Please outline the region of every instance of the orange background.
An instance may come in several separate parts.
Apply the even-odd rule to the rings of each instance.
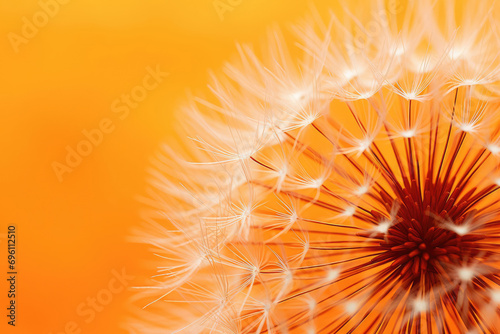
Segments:
[[[0,202],[0,333],[63,333],[67,322],[75,321],[83,333],[125,333],[120,327],[129,314],[126,305],[130,290],[114,295],[112,301],[88,324],[76,311],[78,306],[108,286],[114,269],[139,277],[154,275],[154,270],[145,261],[151,256],[146,250],[125,240],[132,228],[140,224],[138,195],[144,193],[147,161],[161,143],[172,140],[173,113],[184,102],[188,87],[195,92],[205,92],[209,69],[217,69],[235,54],[235,41],[261,43],[268,27],[275,22],[284,27],[302,17],[310,4],[305,1],[243,0],[220,19],[211,0],[82,1],[74,0],[60,6],[55,16],[15,52],[8,38],[10,32],[20,35],[24,16],[30,21],[41,8],[37,0],[1,1],[0,16],[0,182],[2,194]],[[60,183],[51,165],[55,161],[64,163],[67,145],[74,149],[84,137],[81,131],[97,128],[101,119],[110,118],[116,127],[71,173],[64,174]],[[170,75],[122,121],[111,109],[112,102],[142,82],[148,66],[153,68],[157,65]],[[17,325],[14,329],[6,324],[7,290],[6,278],[7,262],[6,231],[10,224],[17,225],[17,291]],[[316,1],[318,10],[327,7],[322,1]]]

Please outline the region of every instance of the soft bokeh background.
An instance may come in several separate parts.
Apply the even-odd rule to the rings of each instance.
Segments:
[[[121,324],[127,316],[126,303],[130,291],[115,294],[112,301],[88,324],[77,312],[78,305],[97,295],[112,279],[112,271],[124,268],[130,275],[144,271],[143,260],[149,256],[145,250],[124,240],[130,229],[140,223],[139,212],[142,205],[135,199],[144,191],[147,162],[161,142],[172,140],[173,113],[184,101],[187,87],[195,92],[206,90],[209,69],[216,69],[235,54],[234,41],[260,43],[268,27],[275,22],[284,27],[302,17],[309,5],[307,1],[265,0],[243,0],[220,18],[212,0],[66,1],[39,31],[15,52],[8,38],[9,33],[22,34],[23,16],[33,23],[33,16],[42,9],[38,0],[0,2],[0,183],[2,194],[0,202],[0,307],[1,311],[0,333],[70,333],[64,329],[68,322],[75,321],[83,333],[122,333]],[[60,182],[51,166],[54,161],[64,163],[67,144],[73,148],[84,138],[82,131],[96,128],[104,117],[111,119],[116,129],[105,136],[102,143]],[[5,234],[10,223],[18,226],[18,296],[17,325],[14,329],[6,325],[7,289],[6,281],[7,261]],[[123,121],[111,109],[112,102],[141,83],[148,67],[157,67],[171,74]],[[325,8],[330,1],[316,1],[318,8]]]

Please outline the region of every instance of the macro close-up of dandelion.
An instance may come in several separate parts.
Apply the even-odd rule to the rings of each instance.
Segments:
[[[184,140],[176,146],[166,144],[151,163],[148,195],[142,201],[149,207],[144,227],[133,238],[151,246],[154,262],[148,284],[136,287],[141,312],[130,324],[138,333],[307,333],[500,333],[500,24],[493,1],[374,1],[363,2],[364,8],[343,8],[324,13],[313,9],[292,27],[290,34],[272,27],[262,51],[244,43],[237,46],[238,59],[225,64],[221,71],[211,75],[209,97],[192,97],[178,115],[178,126]]]

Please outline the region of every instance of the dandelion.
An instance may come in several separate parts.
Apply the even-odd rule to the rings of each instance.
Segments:
[[[160,264],[149,285],[140,287],[143,310],[132,325],[142,333],[497,333],[500,325],[500,186],[499,178],[500,116],[499,64],[500,32],[493,10],[483,2],[469,2],[461,14],[452,1],[442,2],[443,9],[428,1],[410,1],[393,14],[383,1],[371,1],[375,16],[365,22],[357,13],[333,13],[325,22],[317,12],[294,29],[302,56],[291,53],[279,32],[272,31],[266,55],[259,57],[250,47],[239,46],[240,62],[225,66],[225,76],[214,76],[211,101],[196,100],[183,114],[193,145],[183,150],[167,149],[154,160],[148,203],[152,208],[147,231],[137,239],[153,245]]]

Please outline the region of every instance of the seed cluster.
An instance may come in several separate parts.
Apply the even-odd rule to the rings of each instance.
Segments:
[[[356,35],[349,31],[350,25],[333,15],[329,26],[308,23],[296,28],[304,55],[298,63],[275,31],[269,46],[269,63],[262,62],[249,47],[240,46],[241,63],[225,66],[226,77],[215,77],[211,88],[219,103],[197,100],[191,105],[190,136],[195,145],[185,152],[168,148],[155,159],[147,202],[153,208],[146,219],[151,227],[137,238],[153,245],[159,262],[157,274],[142,289],[144,312],[134,326],[140,333],[309,333],[497,333],[500,326],[500,171],[499,64],[497,57],[500,41],[495,19],[483,4],[469,10],[482,11],[487,20],[464,20],[459,34],[439,30],[430,1],[409,2],[403,27],[388,16],[381,17],[380,34],[368,35],[361,54],[352,50]],[[446,28],[456,24],[448,14]],[[380,10],[383,2],[372,2]],[[353,26],[360,23],[351,16]]]

